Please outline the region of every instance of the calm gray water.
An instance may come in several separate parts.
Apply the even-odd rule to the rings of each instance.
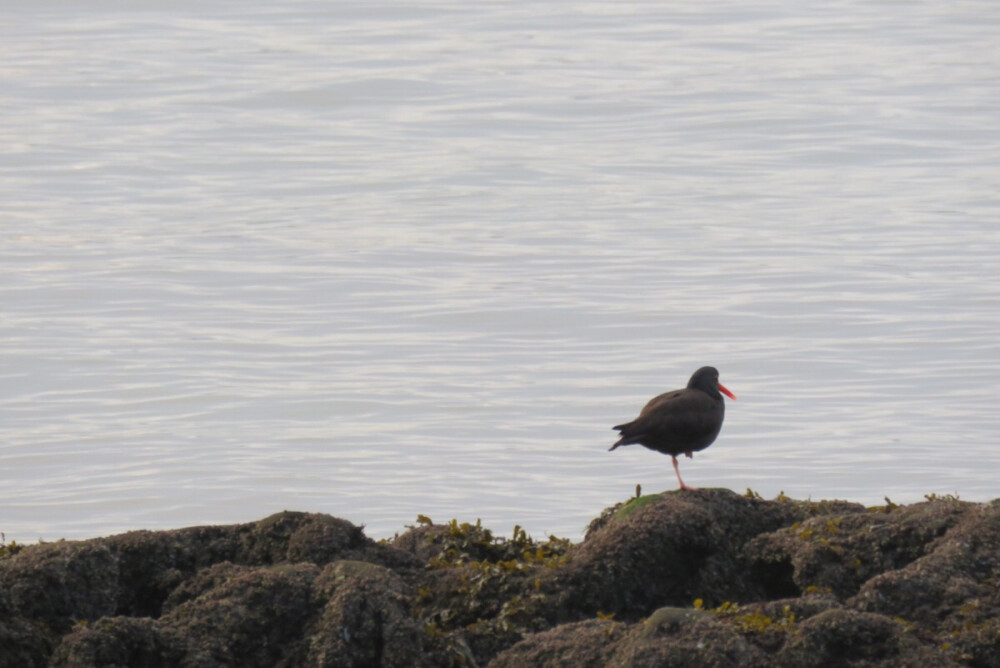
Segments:
[[[254,520],[284,508],[331,513],[367,526],[369,536],[391,536],[423,512],[438,521],[480,519],[503,535],[518,523],[535,535],[580,536],[588,520],[641,485],[647,493],[676,487],[669,458],[637,447],[608,453],[613,425],[632,418],[651,395],[683,385],[695,367],[712,363],[736,395],[717,444],[681,464],[688,484],[802,497],[907,502],[935,492],[980,501],[1000,496],[1000,3],[984,1],[680,2],[171,2],[41,2],[0,9],[0,529],[10,541],[86,537],[133,529]]]

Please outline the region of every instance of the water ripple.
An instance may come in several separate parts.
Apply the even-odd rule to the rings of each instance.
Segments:
[[[366,524],[370,535],[389,536],[421,513],[578,537],[588,519],[641,484],[648,491],[673,487],[668,459],[638,448],[607,454],[612,425],[633,415],[650,395],[682,384],[696,366],[712,362],[737,395],[718,443],[683,466],[690,483],[816,498],[911,501],[933,491],[978,500],[996,497],[1000,300],[995,268],[1000,260],[1000,93],[993,3],[898,5],[846,1],[805,9],[795,4],[525,3],[352,6],[304,1],[283,4],[239,3],[20,8],[0,26],[5,124],[0,129],[0,208],[6,227],[0,246],[0,413],[4,427],[0,527],[11,540],[88,536],[135,528],[251,520],[284,508],[330,512]]]

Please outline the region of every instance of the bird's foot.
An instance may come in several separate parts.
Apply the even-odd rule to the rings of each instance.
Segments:
[[[689,486],[685,484],[682,483],[679,488],[680,490],[693,491],[697,491],[698,489],[697,487]]]
[[[692,458],[693,460],[693,456],[692,452],[688,451],[684,451],[686,452],[684,453],[687,458]]]

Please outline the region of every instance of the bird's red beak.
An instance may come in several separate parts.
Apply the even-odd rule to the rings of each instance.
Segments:
[[[718,385],[719,391],[734,400],[737,400],[737,397],[733,393],[720,383]]]

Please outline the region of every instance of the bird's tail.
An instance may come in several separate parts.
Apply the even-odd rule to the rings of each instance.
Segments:
[[[613,427],[613,429],[619,431],[621,438],[612,445],[609,449],[609,451],[613,451],[620,446],[632,444],[637,442],[634,435],[627,434],[626,431],[630,424],[630,423]]]

